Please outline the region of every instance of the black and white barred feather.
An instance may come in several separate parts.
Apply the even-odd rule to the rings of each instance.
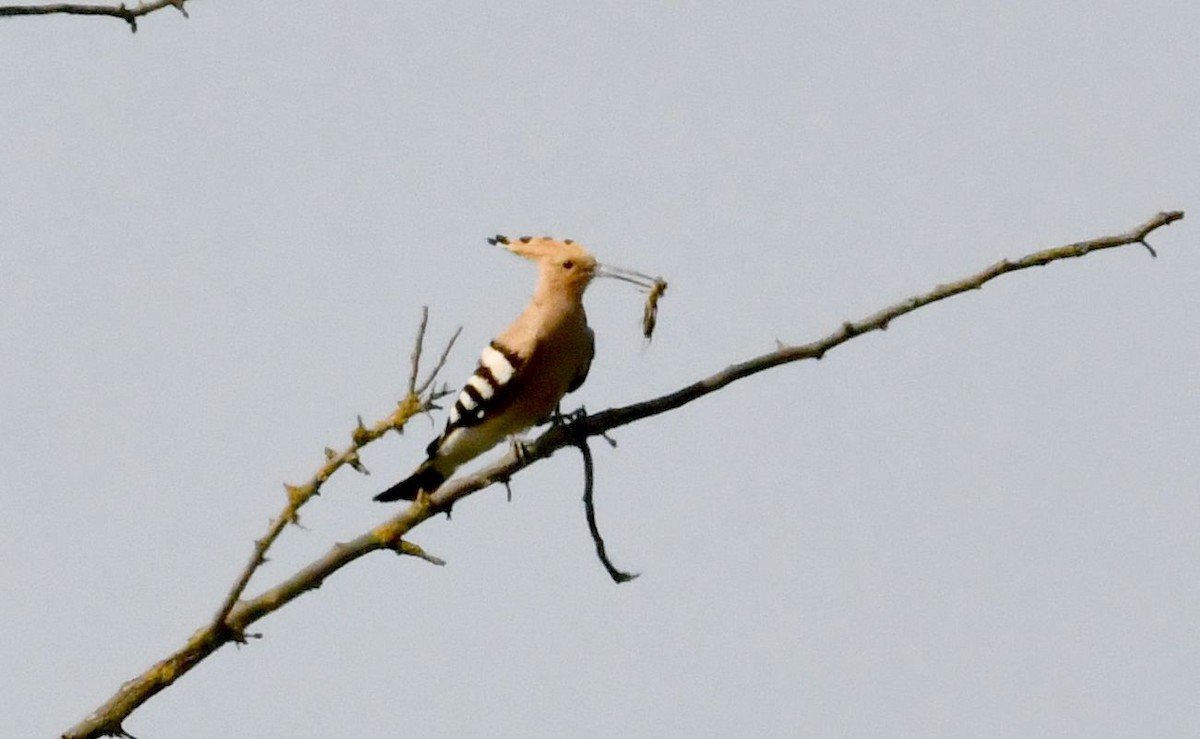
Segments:
[[[464,385],[453,405],[443,432],[427,446],[427,458],[412,475],[376,496],[377,501],[413,500],[421,489],[432,492],[461,464],[493,446],[497,437],[496,431],[480,428],[493,419],[500,419],[511,399],[515,381],[525,361],[513,351],[493,340],[483,349],[476,370]]]

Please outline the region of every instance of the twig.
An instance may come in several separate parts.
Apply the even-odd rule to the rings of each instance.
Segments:
[[[340,453],[326,447],[325,452],[326,461],[310,480],[298,486],[286,485],[287,501],[280,514],[270,522],[267,533],[256,541],[250,558],[214,616],[212,625],[215,630],[228,630],[233,640],[244,643],[245,635],[239,626],[226,620],[228,616],[247,587],[253,575],[266,560],[266,552],[290,522],[298,525],[300,508],[320,492],[321,487],[341,466],[348,465],[362,473],[368,473],[360,459],[359,450],[391,430],[400,430],[412,416],[428,411],[431,400],[422,400],[413,389],[419,372],[419,362],[428,319],[428,307],[423,307],[421,320],[414,343],[413,360],[408,384],[409,392],[391,415],[377,422],[370,428],[364,427],[360,416],[352,434],[350,445]],[[453,343],[453,337],[443,355],[442,362]],[[454,337],[462,330],[460,326]],[[436,367],[431,377],[438,371]]]
[[[583,459],[585,482],[583,500],[585,507],[585,513],[590,532],[595,545],[597,557],[615,583],[621,583],[630,581],[638,577],[640,573],[628,573],[617,568],[612,564],[607,555],[605,544],[599,530],[595,514],[593,498],[594,482],[594,465],[591,451],[586,437],[580,437],[576,444],[580,451]]]
[[[90,739],[121,734],[121,723],[133,711],[258,620],[309,591],[314,590],[338,570],[362,556],[381,549],[395,549],[412,528],[470,494],[508,478],[524,468],[564,447],[578,446],[579,440],[679,407],[745,377],[788,362],[819,358],[831,349],[865,332],[884,329],[891,320],[931,303],[971,290],[1005,273],[1131,244],[1145,244],[1149,233],[1184,217],[1181,211],[1162,213],[1128,233],[1036,252],[1015,261],[1004,260],[976,274],[888,307],[858,322],[848,322],[831,335],[803,346],[781,346],[777,351],[737,364],[677,391],[653,399],[589,416],[567,426],[553,425],[525,448],[520,456],[512,452],[476,474],[449,481],[430,496],[422,496],[387,521],[347,543],[340,544],[272,588],[247,601],[236,601],[220,626],[212,622],[198,630],[182,648],[123,685],[105,704],[63,735],[64,739]],[[373,433],[360,423],[354,434],[355,440]]]
[[[416,389],[416,384],[419,371],[420,360],[423,348],[423,342],[426,331],[428,320],[428,306],[422,306],[422,311],[417,333],[411,357],[411,366],[408,384],[408,396],[419,395]],[[453,344],[453,340],[449,343]]]
[[[416,395],[424,395],[433,383],[436,377],[447,361],[448,355],[462,331],[462,327],[460,325],[452,335],[438,361],[427,377],[416,390]],[[446,393],[430,393],[429,400],[435,400]]]
[[[421,559],[438,566],[446,566],[446,560],[426,552],[421,546],[409,541],[401,540],[396,550],[398,554],[412,556]]]
[[[63,14],[75,15],[108,16],[123,20],[129,24],[131,32],[137,33],[137,18],[144,16],[167,7],[176,7],[185,18],[189,17],[184,4],[186,0],[153,0],[148,3],[140,4],[133,8],[129,8],[123,3],[117,6],[66,3],[61,3],[33,6],[0,6],[0,17]]]

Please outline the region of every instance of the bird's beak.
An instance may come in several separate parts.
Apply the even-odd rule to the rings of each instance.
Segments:
[[[660,280],[636,271],[610,265],[598,264],[594,271],[594,277],[606,277],[631,283],[646,289],[653,289]]]

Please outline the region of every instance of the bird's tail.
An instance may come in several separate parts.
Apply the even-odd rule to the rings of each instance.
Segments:
[[[446,480],[446,475],[435,467],[431,458],[422,463],[413,474],[381,493],[375,496],[374,500],[381,502],[389,502],[399,500],[414,500],[421,489],[431,494]]]

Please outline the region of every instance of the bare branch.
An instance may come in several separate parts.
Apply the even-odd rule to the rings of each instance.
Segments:
[[[459,326],[452,335],[438,361],[426,378],[415,391],[417,395],[424,395],[433,383],[439,373],[446,363],[448,355],[456,342],[462,331],[462,326]],[[428,400],[433,400],[440,396],[435,393],[429,396]]]
[[[167,7],[175,7],[186,19],[188,15],[185,5],[185,0],[153,0],[148,3],[140,4],[133,8],[129,8],[123,3],[117,6],[64,3],[30,6],[19,5],[11,6],[0,6],[0,17],[64,14],[73,15],[108,16],[120,19],[128,23],[132,32],[137,33],[137,19]]]
[[[940,300],[978,288],[1002,274],[1131,244],[1145,244],[1150,232],[1184,217],[1181,211],[1162,213],[1127,233],[1035,252],[1014,261],[1006,259],[976,274],[900,302],[859,321],[845,323],[837,332],[802,346],[782,346],[772,352],[735,365],[674,392],[653,399],[583,417],[571,424],[554,424],[518,454],[512,452],[477,473],[447,482],[431,496],[423,495],[388,520],[351,541],[339,544],[282,582],[250,600],[239,600],[244,578],[226,600],[229,609],[191,636],[182,648],[123,685],[103,706],[63,735],[64,739],[81,739],[124,734],[120,723],[134,710],[222,646],[245,635],[247,627],[305,593],[315,589],[342,567],[373,551],[385,549],[420,557],[424,551],[402,538],[416,526],[474,492],[512,477],[515,473],[567,446],[580,446],[580,441],[647,417],[667,412],[722,388],[735,381],[779,365],[805,359],[818,359],[831,349],[859,335],[884,328],[895,318]],[[295,518],[291,500],[307,501],[344,460],[348,451],[330,458],[309,483],[289,490],[289,504],[272,525],[282,527]],[[410,396],[393,415],[368,430],[359,420],[351,450],[356,450],[417,412],[405,408]],[[258,543],[248,569],[251,573],[262,562]]]
[[[667,395],[621,408],[612,409],[584,419],[589,437],[644,418],[671,410],[724,387],[735,381],[779,365],[806,359],[820,359],[830,350],[861,334],[886,329],[892,320],[925,306],[965,292],[979,289],[988,282],[1004,274],[1065,259],[1083,257],[1092,252],[1135,244],[1147,245],[1148,234],[1185,217],[1181,210],[1160,213],[1127,233],[1099,238],[1035,252],[1015,260],[1005,259],[977,273],[954,282],[940,285],[928,292],[897,303],[858,321],[844,323],[839,330],[819,340],[799,346],[782,345],[775,351],[729,367],[724,370]]]
[[[594,483],[594,467],[592,455],[586,437],[581,437],[576,440],[583,459],[585,483],[583,499],[585,507],[585,513],[590,532],[596,549],[597,556],[612,579],[618,584],[630,581],[638,577],[639,573],[631,573],[620,570],[613,565],[607,556],[605,544],[599,530],[595,514],[593,497]]]
[[[422,306],[422,313],[411,357],[411,366],[408,384],[408,395],[413,396],[419,394],[416,389],[416,385],[419,372],[420,360],[423,348],[423,343],[428,321],[428,306]]]

